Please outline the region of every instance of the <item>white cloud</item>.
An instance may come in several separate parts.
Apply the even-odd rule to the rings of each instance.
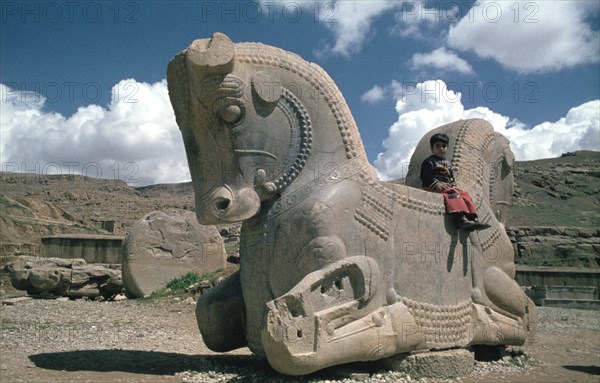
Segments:
[[[560,156],[563,153],[578,150],[600,150],[600,100],[594,100],[570,109],[566,116],[554,122],[544,122],[528,130],[520,128],[500,130],[511,142],[511,147],[519,160],[527,160]]]
[[[523,124],[484,107],[465,109],[461,101],[461,94],[448,89],[442,80],[420,82],[416,87],[406,88],[398,95],[396,110],[399,115],[398,120],[390,127],[388,136],[383,143],[385,152],[379,154],[374,166],[382,179],[395,179],[405,177],[412,154],[418,142],[428,131],[441,125],[461,119],[476,118],[486,119],[493,125],[494,129],[507,137],[518,161],[560,156],[564,152],[586,149],[591,150],[600,150],[600,100],[591,101],[571,109],[566,116],[555,122],[545,122],[530,129]],[[400,89],[397,84],[389,87]]]
[[[365,43],[374,33],[372,25],[375,19],[391,9],[399,8],[408,1],[392,0],[338,0],[326,1],[304,0],[284,0],[276,2],[269,0],[259,0],[268,13],[270,8],[275,7],[279,9],[295,9],[299,6],[303,7],[307,13],[311,15],[326,27],[334,33],[335,42],[316,49],[318,54],[328,53],[336,55],[349,56],[360,51]],[[409,3],[416,3],[414,0]]]
[[[492,58],[505,67],[521,73],[550,72],[582,64],[598,62],[600,58],[600,34],[598,30],[593,30],[586,20],[591,12],[597,15],[600,3],[593,1],[486,1],[478,2],[457,24],[450,26],[448,37],[448,43],[452,48],[467,51],[472,51],[482,58]]]
[[[371,103],[375,103],[380,101],[384,99],[386,95],[386,90],[383,88],[376,85],[375,86],[366,92],[361,96],[361,101]]]
[[[457,2],[429,2],[429,7],[423,0],[406,2],[395,15],[396,23],[392,28],[392,32],[401,37],[427,41],[432,44],[438,45],[439,35],[449,24],[458,22],[460,19],[466,4]]]
[[[43,174],[80,174],[105,178],[118,178],[132,184],[139,185],[168,182],[182,182],[190,179],[182,138],[176,123],[170,104],[165,80],[154,84],[143,83],[132,80],[123,80],[112,88],[113,99],[107,109],[94,105],[81,107],[70,118],[43,110],[45,99],[38,94],[21,92],[0,84],[2,102],[0,106],[1,140],[1,154],[2,170]]]
[[[403,2],[395,0],[355,0],[351,1],[336,1],[330,11],[330,20],[325,19],[321,20],[325,26],[333,31],[335,35],[335,45],[326,48],[332,53],[347,56],[359,52],[367,39],[371,36],[372,32],[371,25],[374,19],[390,9],[401,6]]]
[[[415,53],[412,57],[410,61],[411,68],[414,70],[422,69],[420,68],[427,66],[446,71],[455,71],[464,74],[473,74],[474,71],[471,65],[463,59],[457,56],[454,52],[450,51],[443,47],[441,47],[429,53]]]
[[[370,103],[374,104],[383,100],[390,99],[396,99],[403,98],[404,94],[414,92],[416,87],[417,83],[404,83],[392,80],[390,84],[382,87],[376,85],[365,93],[361,95],[361,101]]]

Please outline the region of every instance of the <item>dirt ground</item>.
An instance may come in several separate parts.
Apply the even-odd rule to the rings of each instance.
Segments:
[[[385,372],[378,374],[355,374],[346,379],[319,374],[301,378],[288,378],[273,372],[266,363],[252,356],[247,348],[231,353],[218,355],[208,350],[203,344],[197,328],[194,312],[195,304],[193,297],[168,297],[155,300],[127,300],[115,302],[96,302],[80,300],[30,300],[10,305],[2,304],[0,314],[0,379],[0,383],[87,382],[168,383],[173,382],[259,382],[265,381],[308,382],[395,381],[385,378]],[[447,381],[470,383],[481,382],[515,383],[520,382],[600,382],[600,314],[596,311],[550,308],[539,308],[540,323],[537,340],[524,350],[529,359],[524,366],[508,366],[494,362],[478,363],[472,375]],[[3,275],[0,287],[3,300],[14,294]]]

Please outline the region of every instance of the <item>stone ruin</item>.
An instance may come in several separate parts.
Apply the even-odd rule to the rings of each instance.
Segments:
[[[39,298],[55,298],[63,296],[71,298],[80,298],[85,297],[94,299],[100,297],[107,299],[112,299],[124,290],[119,265],[110,265],[88,264],[82,259],[46,258],[25,257],[6,266],[10,274],[12,286],[17,289],[27,291],[28,295]]]
[[[123,237],[119,236],[103,235],[75,234],[64,234],[60,235],[46,236],[41,238],[41,257],[48,258],[83,259],[88,263],[113,264],[121,264],[121,249]]]
[[[147,296],[162,288],[170,281],[175,278],[180,277],[190,272],[194,272],[201,275],[225,267],[226,263],[226,254],[223,240],[216,227],[200,225],[192,211],[177,209],[167,209],[163,211],[153,211],[134,224],[123,242],[123,260],[122,265],[123,281],[128,294],[137,297]]]
[[[124,292],[121,274],[121,247],[122,237],[101,235],[64,234],[42,237],[40,246],[28,256],[24,255],[15,257],[5,265],[5,270],[10,273],[11,283],[14,288],[27,291],[28,295],[38,298],[55,298],[60,297],[96,299],[100,297],[104,299],[113,299],[119,294]]]
[[[118,294],[123,293],[135,297],[147,296],[163,287],[171,280],[191,272],[203,274],[225,267],[226,255],[223,240],[218,230],[213,226],[199,225],[193,212],[177,209],[168,209],[148,214],[135,224],[125,239],[113,236],[67,235],[43,237],[41,241],[41,257],[22,256],[7,264],[5,268],[10,274],[12,287],[27,291],[30,296],[41,298],[56,298],[62,296],[73,298],[97,298],[112,299]]]
[[[170,99],[183,137],[195,191],[196,215],[202,225],[243,221],[240,246],[240,270],[199,298],[196,313],[198,325],[206,346],[219,353],[247,346],[256,354],[265,357],[276,371],[291,375],[303,375],[330,366],[356,361],[388,360],[415,352],[466,349],[479,345],[524,345],[536,332],[536,309],[515,281],[514,251],[502,225],[513,188],[511,168],[514,158],[507,141],[484,120],[462,120],[435,129],[420,141],[410,165],[413,170],[429,151],[428,136],[441,131],[451,138],[447,154],[456,167],[458,187],[469,192],[478,206],[481,220],[492,227],[477,233],[456,229],[445,212],[442,196],[421,190],[410,173],[406,185],[381,182],[368,162],[356,124],[341,93],[330,78],[318,65],[304,61],[298,55],[258,43],[232,43],[227,36],[217,33],[210,39],[196,40],[169,63],[167,77]]]

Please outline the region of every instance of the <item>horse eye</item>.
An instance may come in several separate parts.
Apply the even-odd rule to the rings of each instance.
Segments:
[[[226,122],[231,124],[239,121],[242,115],[242,111],[239,105],[230,105],[226,107],[225,107],[220,110],[220,117]]]

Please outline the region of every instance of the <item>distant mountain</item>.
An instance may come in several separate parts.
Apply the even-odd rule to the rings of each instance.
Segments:
[[[80,176],[43,176],[34,174],[0,173],[0,243],[38,243],[41,236],[60,234],[83,233],[109,234],[103,222],[114,222],[116,228],[113,233],[124,235],[135,222],[151,211],[168,208],[195,209],[192,183],[162,184],[135,188],[117,180],[99,179]],[[559,226],[600,227],[600,152],[580,151],[555,158],[532,161],[517,162],[514,169],[516,188],[508,224],[510,226]]]
[[[156,185],[137,188],[128,185],[122,181],[69,175],[45,176],[30,174],[0,173],[0,243],[19,243],[38,242],[40,237],[49,235],[79,233],[100,234],[109,234],[103,227],[110,227],[102,222],[114,222],[115,230],[111,233],[124,235],[134,223],[146,214],[153,211],[172,207],[190,210],[194,210],[194,198],[191,183]]]

